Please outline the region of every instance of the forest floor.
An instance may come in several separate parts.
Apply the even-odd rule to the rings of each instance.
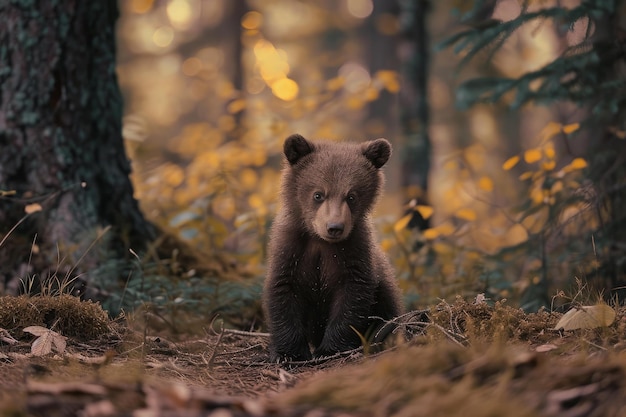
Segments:
[[[267,350],[268,334],[213,327],[204,336],[173,339],[129,327],[121,320],[110,322],[96,304],[81,302],[70,296],[60,296],[51,307],[43,297],[0,297],[0,416],[327,416],[614,416],[626,416],[626,309],[617,307],[615,321],[608,326],[568,331],[553,329],[563,315],[546,311],[530,315],[502,304],[459,300],[406,314],[399,321],[397,340],[383,351],[374,345],[319,360],[280,366],[269,362]],[[24,331],[24,324],[39,326]]]

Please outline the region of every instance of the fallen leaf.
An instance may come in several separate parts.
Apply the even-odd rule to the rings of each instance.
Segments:
[[[24,210],[26,214],[30,214],[41,211],[42,210],[42,206],[41,205],[37,203],[32,203],[34,204],[29,204],[25,206]]]
[[[36,356],[41,356],[49,354],[52,350],[53,345],[57,353],[63,353],[66,347],[66,340],[67,338],[54,331],[41,326],[30,326],[23,329],[25,331],[39,337],[34,340],[31,346],[31,353]]]
[[[558,330],[562,329],[565,330],[588,329],[602,327],[606,327],[610,325],[614,322],[616,315],[615,310],[606,304],[600,304],[592,306],[583,306],[579,308],[574,308],[565,313],[558,322],[554,329]]]
[[[0,341],[10,344],[14,344],[18,342],[17,340],[12,337],[8,331],[2,328],[0,328]]]
[[[545,344],[543,345],[537,346],[535,350],[537,352],[548,352],[559,348],[557,346],[553,344]]]

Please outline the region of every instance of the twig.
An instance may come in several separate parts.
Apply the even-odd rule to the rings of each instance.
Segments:
[[[224,329],[222,324],[222,329],[220,333],[212,354],[208,364],[209,369],[212,369],[213,367],[216,355],[224,334]]]
[[[255,337],[256,336],[260,337],[269,338],[271,333],[253,332],[240,330],[232,329],[223,329],[223,332],[229,334],[233,334],[238,335]]]

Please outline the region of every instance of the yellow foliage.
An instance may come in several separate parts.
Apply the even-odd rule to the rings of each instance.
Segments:
[[[528,164],[536,162],[540,160],[542,156],[542,153],[540,149],[534,148],[536,149],[530,149],[524,152],[524,158],[525,162],[530,163]]]
[[[456,217],[465,220],[469,221],[473,221],[476,220],[477,216],[476,212],[473,209],[469,208],[460,208],[455,214]]]
[[[327,80],[326,85],[326,89],[330,91],[336,91],[340,89],[344,86],[345,82],[345,78],[340,76]]]
[[[449,236],[454,233],[454,226],[448,222],[445,222],[435,227],[424,230],[423,233],[424,238],[431,240],[436,238],[440,236]]]
[[[379,92],[376,88],[370,87],[365,90],[364,97],[364,99],[369,102],[377,100],[379,97]]]
[[[486,176],[484,176],[479,179],[478,183],[478,187],[483,190],[489,192],[493,191],[494,185],[492,179]]]
[[[508,171],[510,170],[517,165],[520,160],[520,157],[516,155],[508,159],[503,163],[502,168],[503,170]]]
[[[234,100],[228,104],[227,109],[228,112],[232,114],[238,113],[245,109],[246,105],[246,100],[242,99],[236,99],[238,100]]]
[[[580,124],[578,123],[572,123],[574,124],[570,124],[563,126],[563,132],[566,134],[570,134],[576,131],[580,128]]]
[[[530,178],[534,175],[534,172],[530,171],[528,171],[521,174],[520,173],[519,179],[523,181],[524,180],[526,180]]]
[[[563,172],[567,173],[582,169],[586,167],[587,167],[587,162],[582,158],[575,158],[573,161],[562,169]]]
[[[147,12],[152,8],[154,1],[155,0],[131,0],[130,3],[130,10],[135,13],[142,14]]]
[[[276,81],[271,84],[272,93],[277,97],[285,101],[291,101],[295,99],[298,95],[299,89],[298,85],[295,81],[288,78],[283,78]]]
[[[176,187],[182,184],[185,175],[182,169],[178,165],[170,164],[166,164],[161,167],[162,171],[162,175],[167,185],[171,187]]]
[[[562,130],[562,126],[560,123],[554,122],[550,122],[543,128],[540,134],[542,143],[543,142],[547,141],[550,139],[561,132]]]
[[[242,187],[247,190],[251,190],[254,189],[258,182],[258,176],[255,170],[248,168],[244,168],[239,175],[239,179]]]
[[[262,23],[263,19],[262,15],[256,11],[248,11],[242,18],[241,22],[241,26],[245,29],[250,30],[254,30],[259,29]]]
[[[528,233],[526,229],[522,225],[518,224],[514,224],[514,225],[510,227],[507,231],[505,235],[504,240],[506,246],[514,246],[522,243],[528,240]]]
[[[563,182],[561,180],[557,180],[552,186],[550,190],[551,195],[552,194],[555,194],[563,190],[564,186]]]
[[[400,85],[398,77],[398,73],[396,71],[386,70],[378,70],[375,75],[374,78],[380,81],[383,86],[391,93],[397,93],[400,89]]]
[[[544,171],[552,171],[556,166],[556,161],[554,160],[550,160],[542,163],[541,166]]]
[[[423,219],[425,220],[429,219],[432,215],[434,210],[431,206],[423,205],[417,205],[414,209],[419,212]]]
[[[398,232],[406,228],[412,217],[412,213],[409,213],[398,220],[394,225],[394,229],[397,233]]]

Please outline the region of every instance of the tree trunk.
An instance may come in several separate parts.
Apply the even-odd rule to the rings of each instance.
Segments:
[[[29,275],[56,275],[62,278],[73,269],[88,285],[93,279],[93,271],[107,262],[128,257],[128,249],[139,251],[156,235],[152,225],[145,220],[138,207],[129,178],[130,164],[126,156],[121,135],[122,102],[115,71],[115,22],[118,16],[116,0],[90,1],[64,0],[56,2],[23,0],[0,3],[0,242],[0,285],[4,282],[7,292],[18,291],[19,279],[27,279]],[[38,202],[43,210],[26,215],[25,206]],[[108,226],[113,226],[89,251],[100,231]],[[118,281],[120,268],[113,268],[108,280]]]
[[[428,204],[428,176],[430,169],[431,147],[428,129],[429,125],[429,110],[427,86],[430,62],[430,48],[426,23],[426,17],[430,9],[430,0],[400,0],[400,16],[402,40],[399,48],[399,52],[403,67],[402,88],[400,94],[401,123],[406,141],[402,171],[405,184],[410,193],[409,198],[414,199],[417,204]],[[414,211],[414,216],[408,226],[424,229],[429,227],[428,221],[423,219],[418,212]]]

